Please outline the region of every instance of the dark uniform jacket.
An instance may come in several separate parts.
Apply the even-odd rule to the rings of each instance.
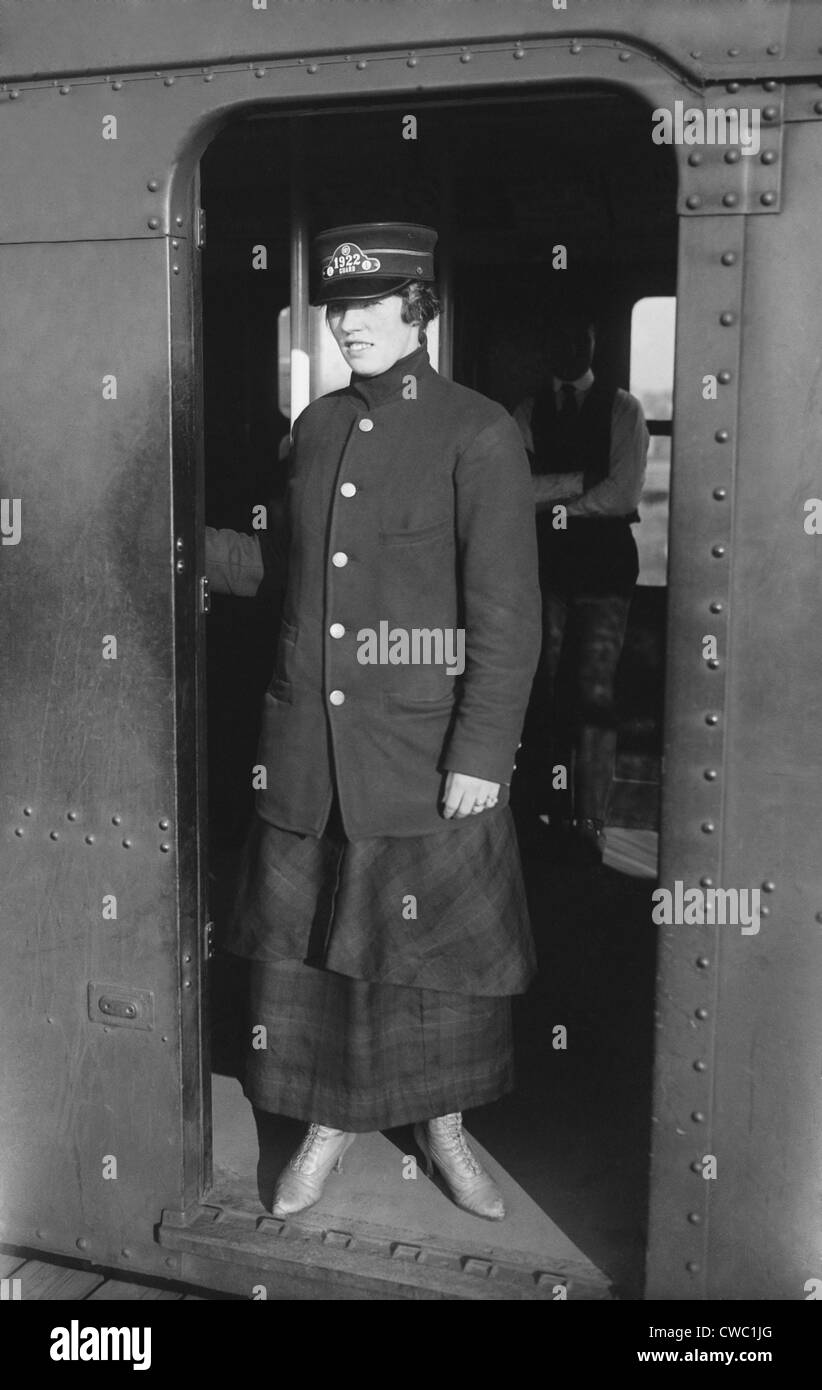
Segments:
[[[501,783],[499,809],[505,803],[541,640],[534,501],[527,459],[518,429],[501,406],[436,374],[422,348],[375,378],[352,377],[351,385],[312,402],[294,425],[288,502],[288,575],[275,674],[264,699],[258,762],[266,767],[267,785],[256,793],[256,809],[263,818],[285,829],[318,836],[326,825],[335,785],[347,837],[419,835],[461,825],[440,815],[444,773],[451,770]],[[366,663],[363,658],[367,633],[374,633],[377,654],[382,623],[384,659],[399,631],[465,631],[465,671],[449,675],[444,664]]]

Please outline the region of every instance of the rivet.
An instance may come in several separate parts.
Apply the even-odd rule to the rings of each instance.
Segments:
[[[727,495],[727,489],[723,487],[718,487],[713,490],[713,496],[715,500],[722,501],[726,499]]]
[[[177,537],[175,541],[175,548],[178,552],[182,552],[184,549],[184,541],[182,537]]]
[[[183,984],[184,988],[189,989],[191,988],[191,980],[187,979],[182,982],[184,983]]]
[[[179,240],[173,238],[171,244],[173,249],[179,249]]]
[[[59,88],[60,94],[68,94],[70,91],[70,86],[66,85],[63,85]]]
[[[526,55],[525,50],[521,48],[518,48],[514,50],[513,56],[515,60],[519,60],[523,59]]]
[[[185,570],[185,561],[182,559],[178,559],[175,564],[175,569],[177,573],[183,573]]]
[[[739,201],[738,194],[729,192],[723,195],[722,200],[723,205],[727,207],[733,207],[737,205]]]
[[[165,830],[169,829],[170,821],[166,818],[162,818],[158,823],[160,829]]]
[[[691,1171],[697,1174],[701,1175],[702,1171],[702,1163],[698,1160],[694,1160],[689,1166]]]
[[[716,725],[719,720],[719,715],[712,712],[705,715],[705,720],[706,724],[711,725]]]
[[[691,1273],[696,1273],[700,1271],[701,1267],[699,1262],[693,1261],[688,1261],[685,1266],[686,1270]]]
[[[710,959],[704,956],[700,956],[702,957],[697,958],[695,962],[696,966],[701,969],[705,969],[709,968],[710,964]]]
[[[702,200],[700,196],[695,194],[690,194],[686,199],[686,207],[693,209],[699,208],[702,204]]]
[[[772,121],[778,116],[778,108],[775,106],[769,105],[762,108],[762,116],[765,121]]]
[[[709,610],[711,613],[718,614],[723,611],[723,604],[719,601],[712,601],[709,606]]]
[[[206,73],[203,78],[204,82],[209,82],[213,81],[213,73]]]
[[[310,74],[316,74],[318,68],[316,64],[309,64],[306,70]]]
[[[711,554],[716,558],[722,558],[726,552],[726,546],[718,544],[711,547]]]
[[[715,438],[716,442],[723,443],[727,442],[729,438],[729,432],[724,429],[720,429],[715,432]]]
[[[698,1072],[703,1072],[707,1070],[707,1064],[703,1059],[698,1059],[693,1062],[693,1069]]]
[[[406,61],[406,65],[410,68],[416,67],[418,64],[418,59],[415,57],[411,57]]]
[[[712,768],[704,769],[703,776],[706,781],[715,781],[718,775],[717,770]]]
[[[760,162],[765,165],[772,165],[776,160],[777,156],[777,152],[771,149],[767,149],[760,154]],[[819,114],[822,114],[822,101],[818,105]]]
[[[762,903],[759,910],[761,916],[769,916],[771,911],[770,907]]]
[[[740,87],[740,83],[736,81],[732,81],[726,84],[726,90],[730,93],[735,93],[739,91]]]
[[[814,110],[815,114],[822,115],[822,101],[818,101],[814,103]]]
[[[720,663],[717,658],[709,658],[706,663],[710,669],[715,670],[719,668]]]
[[[741,50],[737,47],[732,47],[727,50],[728,56],[734,57],[739,56]]]
[[[172,267],[172,272],[175,274],[179,274],[179,272],[180,268],[178,264],[173,264]]]
[[[184,223],[183,217],[178,214],[175,218],[175,223],[178,227],[182,227]]]
[[[265,69],[257,68],[254,73],[255,78],[263,78],[265,75]]]
[[[690,56],[695,59],[700,59],[702,56],[702,50],[691,50]]]
[[[694,1122],[699,1124],[704,1123],[706,1118],[704,1112],[696,1111],[691,1113],[691,1118]]]
[[[571,54],[578,55],[582,52],[582,45],[578,43],[572,43],[569,50]]]
[[[693,151],[688,157],[688,162],[690,166],[697,167],[703,163],[703,156],[701,152],[697,151]]]
[[[90,845],[94,844],[95,840],[95,836],[93,834],[89,834],[84,837],[86,843]]]
[[[726,369],[722,369],[718,374],[718,381],[722,384],[728,384],[732,378],[732,374],[730,370]]]
[[[121,1255],[125,1258],[131,1258],[132,1253],[130,1249],[123,1247],[121,1250]]]
[[[124,838],[121,845],[125,848],[129,848],[132,846],[132,842],[130,838]]]
[[[356,64],[357,70],[365,70],[367,66],[367,62],[365,60],[361,60]]]
[[[32,808],[26,805],[23,809],[24,816],[31,816],[33,813]]]
[[[68,811],[67,814],[67,819],[72,822],[77,820],[77,811]]]
[[[773,206],[776,201],[776,194],[772,191],[768,191],[760,195],[760,201],[763,206]]]
[[[153,216],[148,219],[148,227],[153,230],[158,229],[160,225],[160,220],[157,216]]]
[[[55,841],[59,839],[59,833],[54,830],[50,832],[50,838]]]
[[[12,89],[8,94],[10,100],[15,100],[19,98],[20,94],[19,89]]]
[[[173,1257],[165,1257],[165,1264],[168,1266],[173,1267],[175,1262]]]
[[[773,42],[767,46],[766,51],[769,55],[774,56],[778,55],[780,51],[780,44]],[[777,84],[771,80],[765,84],[766,90],[771,90],[776,87]]]
[[[52,1016],[47,1016],[47,1023],[51,1025],[55,1024],[54,1023],[54,1020]]]
[[[44,1235],[42,1230],[38,1229],[34,1232],[36,1239],[44,1239]]]
[[[112,84],[113,90],[118,91],[122,89],[123,85],[122,80],[115,80]]]
[[[174,84],[175,80],[174,76],[167,76],[164,80],[164,85],[169,87]]]
[[[732,164],[738,162],[740,158],[740,151],[735,149],[730,149],[725,152],[724,159],[725,163]]]
[[[460,56],[460,62],[465,64],[471,61],[472,55],[469,53],[462,53]]]
[[[710,821],[706,821],[701,824],[701,831],[705,834],[711,834],[715,832],[716,827],[714,822]]]
[[[735,264],[737,260],[737,253],[733,251],[727,251],[722,254],[721,259],[722,264],[726,266],[731,266]]]
[[[694,1011],[696,1018],[702,1021],[706,1020],[708,1017],[708,1010],[703,1007],[699,1007]]]
[[[720,316],[719,321],[722,326],[730,326],[734,324],[735,320],[735,315],[729,311],[725,311]]]
[[[192,958],[190,953],[185,953],[182,960],[186,963],[190,963]]]
[[[148,181],[147,186],[148,190],[153,192],[159,190],[159,180],[153,178]]]
[[[168,1040],[168,1035],[162,1035],[161,1038],[161,1042],[163,1043],[167,1043],[169,1039]]]
[[[702,1218],[700,1214],[696,1212],[689,1212],[687,1216],[689,1223],[696,1225],[701,1224]]]
[[[626,62],[630,60],[632,55],[629,51],[621,51],[619,54],[619,61]]]
[[[714,882],[713,878],[709,875],[705,875],[700,878],[700,885],[704,887],[714,887]]]
[[[115,825],[119,825],[121,822],[121,817],[119,814],[115,814],[112,818],[112,823]]]
[[[23,827],[16,827],[14,832],[17,837],[22,837],[24,833]]]
[[[763,881],[761,886],[763,891],[770,893],[774,892],[776,886],[773,880],[768,879],[768,880]]]
[[[76,1247],[79,1249],[84,1250],[88,1249],[89,1241],[85,1238],[79,1238],[76,1242]]]

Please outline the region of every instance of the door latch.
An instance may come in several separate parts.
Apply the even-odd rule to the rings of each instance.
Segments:
[[[141,1029],[152,1029],[154,1025],[154,996],[153,991],[94,982],[88,982],[88,1015],[91,1021],[108,1025]]]

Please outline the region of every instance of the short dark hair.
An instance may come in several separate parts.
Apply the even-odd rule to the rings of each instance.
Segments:
[[[410,324],[414,323],[419,324],[421,339],[423,342],[426,327],[440,312],[440,303],[436,285],[414,281],[404,287],[400,292],[403,301],[401,315],[403,321]]]

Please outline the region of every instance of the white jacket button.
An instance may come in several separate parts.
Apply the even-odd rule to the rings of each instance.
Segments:
[[[347,498],[351,498],[356,494],[357,490],[356,486],[350,482],[345,482],[340,486],[340,491],[343,496]]]
[[[342,552],[335,552],[332,556],[332,564],[336,567],[344,567],[348,562],[348,557],[346,553]]]
[[[374,427],[374,422],[369,418],[365,417],[359,420],[358,427],[362,432],[370,432]]]
[[[333,690],[329,696],[330,703],[335,706],[339,706],[343,704],[345,699],[345,696],[343,692],[339,690]]]
[[[335,622],[331,625],[329,630],[331,637],[337,639],[343,637],[345,633],[345,627],[340,623]]]

